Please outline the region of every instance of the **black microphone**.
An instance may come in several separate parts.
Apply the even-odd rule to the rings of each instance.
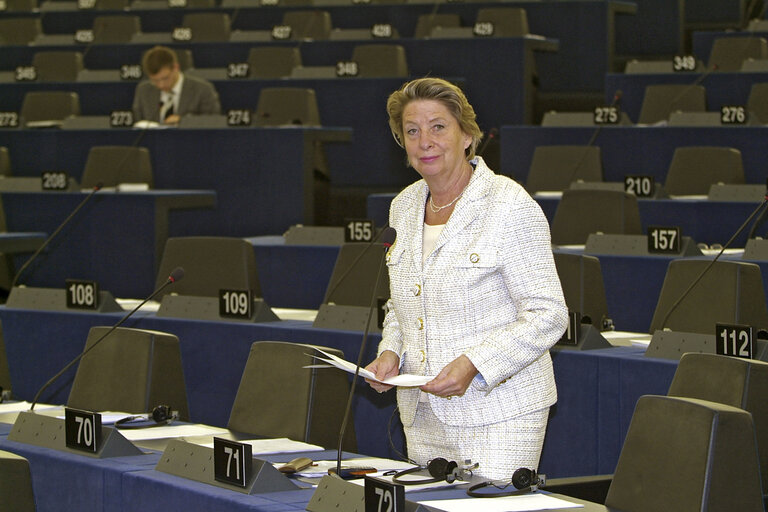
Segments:
[[[100,182],[94,186],[92,190],[76,207],[33,254],[22,266],[20,270],[17,272],[11,285],[11,289],[16,285],[21,275],[29,266],[60,232],[74,217],[82,208],[104,185]]]
[[[388,238],[384,238],[385,234],[388,230],[392,230],[394,232],[393,228],[389,227],[387,223],[381,230],[355,258],[347,267],[345,271],[339,277],[328,289],[325,296],[327,301],[331,299],[333,293],[348,276],[362,258],[376,242],[385,240]],[[394,234],[390,236],[394,241],[395,235]]]
[[[700,273],[692,282],[689,286],[672,305],[664,316],[660,326],[663,330],[673,311],[681,304],[684,299],[718,260],[724,252],[758,213],[768,202],[768,189],[764,198],[758,206],[749,216],[744,222],[724,245],[711,262]]]
[[[373,311],[376,306],[376,293],[378,289],[381,272],[385,259],[383,256],[378,267],[376,282],[372,291],[367,320],[360,348],[354,376],[352,382],[346,406],[344,417],[340,429],[337,456],[337,462],[335,471],[337,475],[343,478],[341,465],[343,442],[344,436],[349,418],[351,406],[358,377],[365,351],[367,339],[370,329],[370,323]],[[396,230],[391,227],[385,227],[379,237],[387,249],[394,243],[396,236]]]
[[[480,148],[476,151],[476,155],[483,156],[484,152],[491,141],[491,140],[495,139],[498,133],[498,129],[494,127],[489,130],[487,135]]]
[[[31,404],[30,411],[33,410],[41,395],[49,386],[59,378],[76,363],[127,320],[146,303],[153,298],[169,285],[181,280],[184,276],[184,269],[181,267],[176,267],[170,274],[165,282],[146,298],[138,305],[115,324],[105,333],[92,344],[66,365],[42,386],[35,396]]]

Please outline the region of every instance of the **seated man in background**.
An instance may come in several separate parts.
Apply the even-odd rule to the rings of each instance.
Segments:
[[[145,53],[142,60],[143,73],[148,77],[148,81],[143,81],[137,85],[132,108],[135,121],[143,120],[172,125],[178,124],[181,117],[190,114],[220,114],[221,109],[218,94],[212,84],[204,79],[182,73],[175,52],[168,47],[156,46]]]

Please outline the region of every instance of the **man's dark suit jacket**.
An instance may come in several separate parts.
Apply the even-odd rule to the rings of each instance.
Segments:
[[[191,114],[220,114],[221,110],[218,94],[211,83],[201,78],[188,74],[184,74],[184,80],[179,101],[179,107],[176,115],[183,116]],[[159,122],[161,92],[148,81],[143,81],[137,85],[132,108],[135,120],[146,120]]]

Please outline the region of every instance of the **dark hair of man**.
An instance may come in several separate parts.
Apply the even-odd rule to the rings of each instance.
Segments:
[[[145,53],[142,60],[142,65],[145,75],[155,75],[163,69],[166,68],[173,68],[178,62],[175,52],[170,48],[162,46],[155,46]]]

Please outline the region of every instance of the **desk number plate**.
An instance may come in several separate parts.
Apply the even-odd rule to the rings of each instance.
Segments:
[[[681,244],[680,228],[676,226],[648,226],[648,252],[659,254],[679,254],[681,250]]]
[[[374,236],[374,221],[371,219],[345,219],[345,243],[352,242],[370,242]]]
[[[754,336],[754,329],[750,326],[734,324],[716,324],[716,353],[720,355],[732,356],[741,358],[752,359],[754,354],[753,344]]]
[[[96,453],[101,443],[101,414],[93,412],[69,408],[65,408],[65,430],[66,446],[73,449],[92,453]]]
[[[219,289],[219,313],[221,317],[248,319],[251,317],[251,306],[253,303],[251,292],[250,290],[235,290]]]
[[[404,512],[405,508],[404,486],[395,484],[378,478],[365,476],[365,489],[364,493],[365,505],[365,512]]]
[[[252,467],[252,447],[251,445],[214,437],[214,474],[215,480],[237,486],[242,487],[246,487],[250,478]]]
[[[66,282],[66,307],[78,309],[98,309],[99,305],[99,288],[97,282],[93,281],[77,280],[68,279]]]

